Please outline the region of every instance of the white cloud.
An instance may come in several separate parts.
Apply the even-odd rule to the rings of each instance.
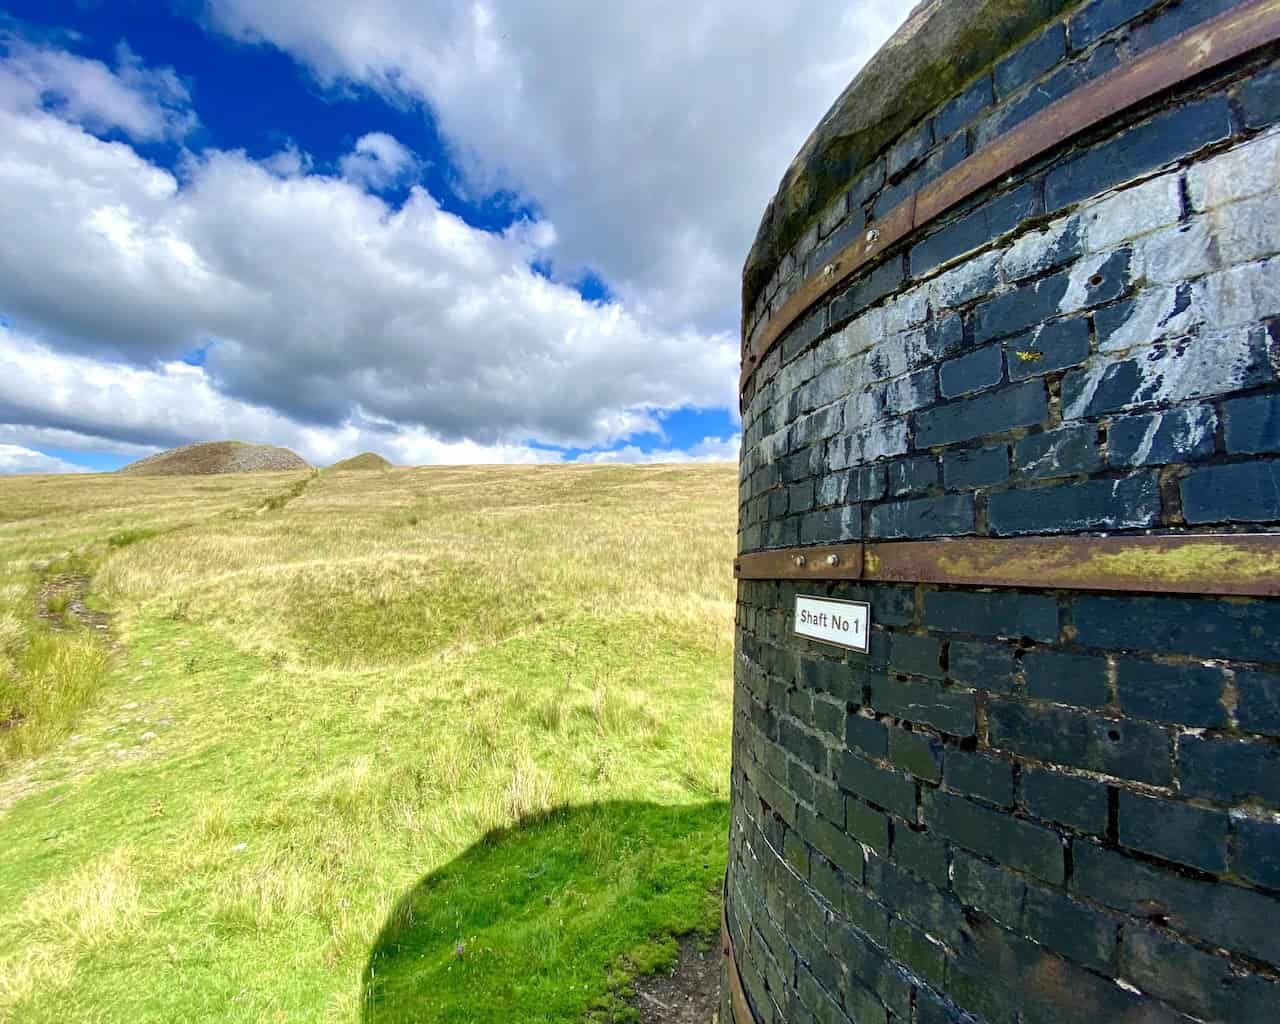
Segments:
[[[60,118],[41,111],[0,109],[0,223],[0,306],[23,331],[65,351],[118,358],[140,367],[171,361],[207,345],[209,387],[235,399],[323,429],[346,423],[356,409],[450,443],[469,441],[488,447],[528,443],[589,447],[609,444],[650,423],[656,410],[733,405],[737,340],[730,334],[666,328],[619,305],[586,302],[572,289],[538,276],[529,265],[556,236],[548,222],[518,224],[501,236],[471,228],[418,187],[399,210],[342,179],[306,173],[298,155],[264,166],[238,153],[213,151],[189,160],[182,183],[123,144],[102,141]],[[151,443],[191,412],[177,407],[158,421],[134,423],[125,440]]]
[[[14,445],[0,443],[0,475],[21,474],[44,474],[85,473],[94,471],[59,458],[49,456],[37,451]]]
[[[602,464],[641,464],[695,462],[737,462],[741,443],[741,435],[728,438],[707,437],[687,450],[667,449],[645,452],[635,445],[626,445],[613,450],[582,453],[573,461],[581,463]]]
[[[339,163],[343,177],[356,184],[377,192],[402,184],[412,179],[419,167],[419,161],[416,155],[392,136],[383,132],[371,132],[358,139],[352,152],[344,156]]]
[[[101,62],[29,42],[10,34],[0,34],[0,52],[6,54],[0,66],[0,107],[30,112],[47,109],[94,132],[118,130],[139,141],[183,138],[199,123],[190,107],[190,93],[172,68],[145,68],[124,42],[118,45],[114,71]]]
[[[787,4],[712,0],[692,5],[683,0],[612,3],[577,0],[546,4],[517,0],[305,0],[269,5],[255,0],[210,0],[212,24],[239,39],[267,41],[294,55],[324,84],[361,83],[399,102],[418,99],[429,104],[475,190],[513,187],[544,209],[560,233],[554,257],[567,277],[584,265],[597,269],[632,309],[677,325],[698,324],[704,331],[734,327],[740,269],[764,208],[795,152],[856,71],[911,9],[903,0],[866,0],[837,7],[808,0]]]

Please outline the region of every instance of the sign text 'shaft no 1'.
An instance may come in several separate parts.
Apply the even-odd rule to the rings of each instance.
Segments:
[[[831,644],[866,654],[869,648],[870,608],[869,603],[797,596],[794,621],[796,634],[825,643]]]

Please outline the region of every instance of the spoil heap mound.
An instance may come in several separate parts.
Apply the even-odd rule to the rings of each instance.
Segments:
[[[366,452],[339,462],[329,467],[329,471],[381,471],[393,468],[393,464],[381,455],[371,452]]]
[[[290,450],[274,446],[231,441],[218,441],[187,445],[155,454],[123,467],[119,472],[138,475],[208,475],[253,472],[278,472],[310,469],[309,463]]]

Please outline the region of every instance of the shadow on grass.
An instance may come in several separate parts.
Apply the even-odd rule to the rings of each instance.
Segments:
[[[443,868],[427,876],[399,899],[374,944],[363,978],[362,1007],[364,1024],[403,1022],[575,1022],[608,995],[607,970],[622,954],[631,954],[653,936],[713,928],[718,920],[718,883],[723,872],[728,831],[728,804],[721,801],[676,807],[639,802],[610,802],[556,811],[537,824],[492,832]]]

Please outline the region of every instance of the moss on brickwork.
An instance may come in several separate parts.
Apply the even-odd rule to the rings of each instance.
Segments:
[[[892,142],[1006,53],[1070,6],[1071,0],[928,0],[918,5],[892,39],[876,54],[835,103],[792,162],[764,216],[744,268],[743,307],[747,312],[782,257],[839,192],[857,177]]]

